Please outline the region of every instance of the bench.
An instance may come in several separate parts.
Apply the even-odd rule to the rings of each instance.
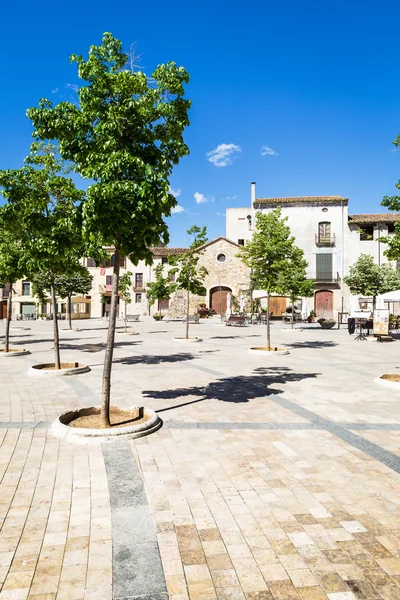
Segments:
[[[245,326],[246,324],[246,317],[242,315],[230,315],[226,323],[227,326],[235,325],[236,326]]]
[[[138,322],[139,320],[140,315],[138,314],[129,314],[126,316],[127,320],[127,321],[134,322]]]

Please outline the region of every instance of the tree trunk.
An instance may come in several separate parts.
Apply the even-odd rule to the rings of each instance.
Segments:
[[[125,310],[124,321],[125,333],[127,333],[127,304],[125,301]]]
[[[373,312],[375,311],[376,307],[376,296],[373,296]]]
[[[118,300],[119,273],[120,269],[120,249],[116,246],[114,258],[113,278],[111,300],[111,306],[109,314],[109,320],[105,358],[103,372],[102,393],[101,422],[103,427],[110,427],[110,403],[111,381],[111,374],[115,335]]]
[[[190,338],[189,337],[189,307],[190,293],[191,292],[187,291],[187,301],[186,320],[186,339]]]
[[[72,302],[71,297],[69,294],[67,301],[68,311],[68,316],[69,328],[71,331],[72,327],[72,314],[71,316],[72,310]]]
[[[60,370],[61,366],[60,358],[59,337],[58,324],[56,308],[56,296],[54,284],[50,286],[52,303],[53,323],[54,348],[55,354],[55,368]]]
[[[268,290],[267,295],[267,347],[269,350],[271,346],[270,345],[270,294]]]
[[[9,339],[10,325],[12,317],[12,288],[13,282],[11,281],[9,285],[10,285],[9,295],[7,303],[6,327],[5,330],[5,348],[4,350],[7,354],[9,351]]]

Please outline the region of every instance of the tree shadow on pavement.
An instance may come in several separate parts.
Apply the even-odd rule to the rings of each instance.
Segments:
[[[101,342],[96,344],[73,344],[63,343],[61,340],[60,345],[60,350],[75,350],[94,353],[103,351],[106,347],[106,343]],[[114,348],[121,347],[136,345],[143,342],[139,339],[138,341],[124,342],[114,342]]]
[[[289,347],[295,349],[303,349],[301,348],[316,349],[329,348],[333,347],[338,346],[338,342],[328,341],[307,341],[303,342],[297,342],[285,343],[285,347]]]
[[[113,363],[118,363],[126,365],[141,364],[153,365],[165,363],[172,363],[185,361],[189,360],[193,360],[196,356],[190,353],[178,353],[171,355],[149,355],[129,356],[120,358],[113,360]]]
[[[150,397],[167,400],[188,397],[198,397],[188,402],[184,402],[168,407],[159,409],[157,412],[162,412],[185,406],[207,400],[213,399],[226,402],[237,403],[246,403],[253,399],[267,397],[272,394],[279,394],[283,390],[271,388],[270,386],[276,384],[282,385],[286,383],[299,381],[311,378],[315,378],[321,373],[298,373],[287,367],[276,367],[266,368],[262,367],[255,370],[256,375],[244,376],[245,375],[224,378],[211,382],[205,386],[197,386],[182,388],[178,388],[171,390],[144,390],[142,394],[146,397]]]

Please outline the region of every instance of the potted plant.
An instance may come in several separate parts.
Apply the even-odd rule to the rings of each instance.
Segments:
[[[164,315],[161,313],[155,313],[151,316],[153,316],[154,320],[159,321],[161,321],[162,320]]]
[[[315,322],[315,311],[313,310],[311,310],[309,315],[307,319],[308,322],[310,323]]]
[[[318,322],[323,329],[330,329],[334,327],[336,323],[335,319],[331,318],[328,318],[328,319],[321,317],[323,318],[318,319]]]

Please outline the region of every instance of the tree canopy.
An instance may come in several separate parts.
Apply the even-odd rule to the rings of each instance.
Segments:
[[[398,272],[388,263],[381,265],[376,264],[372,255],[361,254],[356,263],[349,268],[349,275],[343,279],[353,295],[370,296],[374,298],[379,295],[391,291],[396,290],[400,288],[400,280]]]
[[[170,296],[176,288],[175,283],[171,282],[170,277],[170,272],[164,277],[164,265],[161,263],[156,266],[154,273],[155,273],[155,277],[154,281],[147,283],[146,293],[149,305],[150,306],[154,304],[156,300],[161,301],[169,300]]]

